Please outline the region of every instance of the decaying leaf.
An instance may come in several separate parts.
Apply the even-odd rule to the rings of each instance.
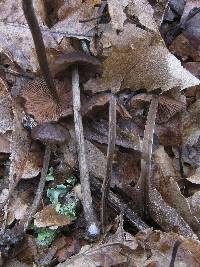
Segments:
[[[32,201],[31,191],[32,191],[31,189],[23,192],[16,191],[15,193],[13,193],[10,203],[9,202],[8,215],[7,224],[10,225],[15,220],[19,220],[23,218],[27,211],[28,207]]]
[[[194,175],[193,175],[189,177],[187,177],[187,180],[195,184],[200,184],[200,168],[197,168],[195,171]]]
[[[130,88],[133,90],[144,88],[149,91],[161,88],[162,92],[178,86],[182,89],[199,84],[199,80],[181,66],[181,62],[171,54],[163,44],[158,34],[154,33],[150,33],[139,28],[132,24],[127,23],[124,27],[123,32],[118,34],[114,33],[104,34],[102,38],[106,39],[107,43],[109,42],[112,47],[111,55],[103,62],[103,70],[102,78],[92,79],[86,83],[85,88],[86,90],[90,90],[94,92],[98,92],[106,90],[112,90],[113,92],[117,92],[121,89],[126,88]]]
[[[171,233],[164,233],[160,231],[154,231],[151,229],[147,229],[146,231],[142,231],[137,234],[135,238],[124,231],[124,240],[117,240],[113,243],[109,242],[102,245],[98,245],[91,247],[85,246],[81,249],[80,253],[65,262],[58,265],[58,267],[84,266],[82,267],[91,266],[126,266],[128,265],[137,267],[146,266],[156,266],[169,267],[172,260],[172,256],[175,244],[179,241],[179,245],[177,251],[177,255],[175,255],[175,266],[189,266],[194,267],[199,265],[199,242],[191,239],[187,239],[177,234]],[[115,235],[113,237],[115,241]]]
[[[98,16],[97,12],[97,8],[95,8],[93,0],[88,0],[83,2],[80,0],[70,0],[62,5],[58,11],[58,16],[60,21],[55,24],[52,28],[52,31],[64,32],[68,33],[68,35],[76,37],[81,39],[82,38],[87,38],[93,36],[93,33],[89,33],[95,28],[96,22],[97,21],[93,20],[85,23],[79,22],[85,19],[88,19],[92,17],[96,17]],[[63,36],[61,36],[57,35],[56,38],[59,43],[62,40]]]
[[[71,222],[71,220],[66,216],[58,213],[53,206],[54,205],[48,205],[42,210],[35,214],[34,219],[34,225],[37,227],[49,227],[56,228],[60,226],[62,226],[69,225]]]
[[[134,1],[129,1],[128,8],[127,6],[127,11],[128,15],[136,16],[141,24],[146,27],[146,28],[156,32],[158,29],[155,21],[153,17],[154,11],[150,4],[149,4],[147,0],[132,0]]]
[[[181,119],[182,125],[182,132],[183,144],[185,145],[189,145],[191,146],[197,143],[198,140],[200,135],[200,123],[198,114],[199,114],[200,101],[199,99],[191,105],[190,106],[182,115],[182,121]]]
[[[22,4],[20,0],[14,1],[16,0],[10,0],[8,1],[3,1],[2,3],[1,10],[0,15],[1,13],[0,31],[1,35],[0,40],[0,47],[1,51],[8,55],[11,59],[13,61],[17,62],[20,67],[25,70],[29,69],[35,72],[38,71],[39,68],[35,52],[35,47],[33,42],[31,33],[26,23],[22,8]],[[43,32],[43,36],[45,44],[47,47],[56,49],[59,46],[49,31],[46,25],[42,23],[41,14],[41,9],[36,11],[37,17],[41,19],[39,19],[40,25],[44,31]]]
[[[160,180],[156,182],[159,183],[159,187],[158,185],[157,188],[162,196],[162,197],[171,207],[175,209],[178,214],[186,221],[194,231],[198,233],[200,230],[200,225],[196,217],[192,214],[188,200],[182,195],[179,187],[175,179],[177,179],[175,170],[174,170],[171,159],[169,157],[162,146],[155,151],[155,158],[159,171],[159,175],[156,177]]]
[[[123,26],[126,19],[126,16],[124,12],[125,7],[128,5],[128,1],[112,0],[108,0],[108,7],[109,13],[111,18],[112,26],[114,29],[122,31],[123,30]]]

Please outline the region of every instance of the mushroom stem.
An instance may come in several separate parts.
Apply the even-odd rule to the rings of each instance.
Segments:
[[[112,165],[114,156],[116,137],[116,105],[117,103],[116,98],[113,94],[110,99],[109,114],[109,132],[108,141],[107,158],[107,162],[106,175],[103,181],[102,190],[101,209],[101,219],[103,233],[105,230],[106,210],[107,206],[108,198],[110,187],[112,172]]]
[[[153,135],[155,126],[155,122],[157,113],[158,103],[158,97],[154,96],[153,95],[149,109],[146,123],[145,127],[143,143],[142,144],[141,167],[141,171],[139,180],[136,186],[136,189],[140,191],[139,200],[139,208],[144,217],[148,218],[149,213],[148,200],[148,195],[150,179],[151,169],[152,146],[153,144]]]
[[[75,127],[75,131],[77,147],[79,163],[80,177],[83,196],[82,204],[83,204],[84,215],[86,220],[87,226],[87,232],[88,236],[94,238],[99,236],[100,231],[98,226],[97,219],[95,213],[93,209],[92,199],[90,185],[90,181],[88,168],[86,156],[85,145],[83,130],[82,118],[80,110],[81,110],[80,92],[79,81],[79,75],[78,68],[77,66],[73,68],[72,75],[72,83],[73,99],[74,121]]]
[[[44,43],[41,31],[38,22],[37,18],[34,11],[33,4],[32,0],[23,0],[22,3],[23,11],[32,35],[34,42],[37,56],[41,71],[44,77],[46,83],[50,92],[50,93],[55,101],[59,102],[59,98],[56,89],[53,78],[50,71],[47,59]]]
[[[23,223],[24,225],[24,229],[23,227],[24,232],[25,232],[29,225],[32,218],[36,212],[41,200],[45,184],[48,171],[49,164],[51,152],[51,148],[50,145],[46,145],[44,158],[43,163],[42,171],[41,172],[41,176],[36,193],[33,203],[29,211],[25,216],[20,223],[20,224]]]

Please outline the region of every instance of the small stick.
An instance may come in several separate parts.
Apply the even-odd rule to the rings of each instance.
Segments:
[[[75,131],[77,146],[79,162],[80,177],[83,196],[83,205],[84,215],[86,220],[87,226],[87,232],[89,237],[95,237],[99,236],[100,232],[97,222],[97,219],[93,209],[92,199],[90,187],[90,181],[88,168],[85,149],[85,144],[83,132],[83,128],[81,112],[80,113],[81,108],[80,93],[79,80],[79,76],[78,67],[74,67],[74,69],[72,72],[72,83],[73,99],[74,121],[75,127]]]
[[[140,192],[140,196],[139,203],[141,213],[143,214],[145,218],[148,218],[149,209],[148,206],[148,196],[149,182],[151,170],[152,144],[153,146],[153,136],[158,105],[158,97],[154,96],[153,95],[151,102],[148,113],[147,120],[144,133],[144,137],[142,146],[141,165],[141,171],[139,180],[136,186],[136,190],[137,189],[139,188]]]
[[[59,102],[59,98],[56,89],[53,78],[49,69],[44,43],[41,31],[34,11],[33,4],[32,0],[23,0],[22,3],[23,7],[23,11],[30,29],[34,42],[38,60],[43,76],[49,89],[51,96],[52,94],[53,99]]]
[[[108,197],[110,187],[112,172],[112,165],[114,156],[116,137],[116,107],[117,103],[116,98],[113,94],[110,99],[109,114],[109,130],[108,143],[107,156],[107,160],[106,175],[103,181],[102,190],[101,210],[101,218],[102,228],[103,232],[104,232],[106,216],[106,205]]]
[[[174,245],[172,253],[171,261],[169,267],[174,267],[175,262],[177,253],[179,248],[182,243],[182,241],[178,240],[177,240]]]

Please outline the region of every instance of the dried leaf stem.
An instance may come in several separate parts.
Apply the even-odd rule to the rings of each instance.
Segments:
[[[103,182],[102,189],[101,211],[101,217],[102,229],[104,233],[106,214],[106,203],[107,203],[110,186],[112,173],[112,165],[114,156],[116,137],[116,107],[117,103],[116,98],[113,94],[110,99],[109,114],[109,130],[108,143],[107,156],[107,160],[106,175]]]
[[[38,60],[41,70],[47,85],[52,96],[54,100],[58,102],[59,98],[56,89],[53,79],[53,78],[49,69],[46,53],[43,39],[41,31],[34,11],[33,4],[32,0],[23,0],[22,2],[24,14],[26,18],[28,24],[31,31],[34,42]]]
[[[147,120],[144,133],[144,137],[142,146],[141,167],[141,171],[139,180],[136,186],[136,189],[139,189],[140,193],[139,205],[140,211],[144,216],[144,217],[148,217],[148,209],[149,211],[148,204],[148,196],[149,182],[151,170],[152,144],[153,146],[153,135],[155,126],[155,122],[157,113],[158,103],[158,98],[157,96],[153,96],[151,102],[148,113]]]
[[[79,76],[78,67],[74,67],[74,69],[72,72],[72,83],[73,99],[74,121],[75,127],[75,131],[77,146],[78,155],[79,163],[80,177],[83,196],[83,203],[84,215],[86,220],[87,226],[87,233],[89,237],[96,237],[100,234],[99,228],[97,223],[97,219],[93,209],[92,199],[90,187],[90,181],[88,168],[86,156],[85,145],[83,130],[82,118],[80,110],[81,110],[80,92],[79,81]]]

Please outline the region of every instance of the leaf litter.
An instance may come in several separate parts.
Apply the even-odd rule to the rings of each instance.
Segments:
[[[149,1],[145,0],[101,1],[60,1],[56,3],[35,1],[30,1],[40,27],[45,47],[34,36],[28,16],[20,1],[2,1],[0,28],[0,64],[1,68],[0,95],[1,108],[0,133],[0,194],[1,204],[0,261],[5,266],[9,253],[13,251],[11,264],[53,266],[126,266],[131,264],[135,266],[199,266],[200,197],[199,176],[200,161],[199,154],[200,149],[199,104],[199,34],[198,29],[199,13],[197,1]],[[26,255],[20,252],[20,244],[29,246]],[[102,208],[105,214],[101,214],[103,225],[98,221]],[[111,112],[115,106],[114,116],[109,115],[109,104]],[[47,59],[42,62],[38,55],[44,59],[44,52]],[[120,212],[119,224],[115,219]],[[58,131],[61,135],[58,143],[57,138]],[[33,134],[39,129],[42,133]]]

